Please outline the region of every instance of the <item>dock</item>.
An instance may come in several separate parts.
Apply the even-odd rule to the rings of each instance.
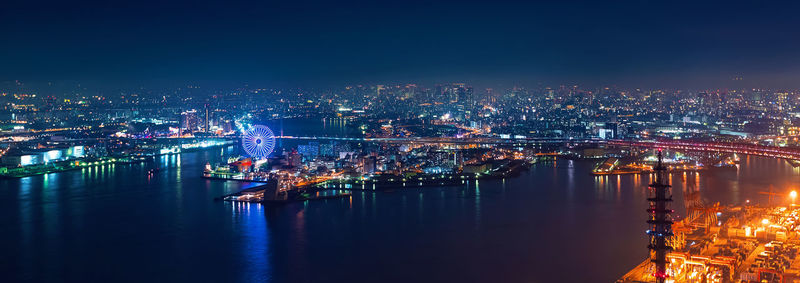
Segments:
[[[669,280],[680,282],[800,282],[800,240],[797,235],[800,224],[800,206],[768,207],[746,205],[726,207],[709,206],[695,217],[677,221],[673,227],[675,234],[670,241],[673,250],[667,254],[667,272]],[[653,282],[653,263],[647,258],[615,282]]]
[[[214,198],[215,201],[245,202],[256,203],[288,203],[302,201],[306,201],[330,199],[347,198],[351,197],[352,193],[348,190],[334,189],[315,189],[310,191],[307,189],[295,189],[282,192],[283,198],[273,198],[265,196],[265,192],[270,189],[270,184],[265,184],[241,190],[237,192]],[[328,192],[334,192],[329,195]]]

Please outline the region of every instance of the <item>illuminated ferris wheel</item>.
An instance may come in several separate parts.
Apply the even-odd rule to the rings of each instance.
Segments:
[[[247,154],[251,156],[251,157],[264,158],[268,157],[273,151],[275,144],[275,137],[273,132],[268,127],[261,125],[255,125],[244,132],[242,139],[242,145]]]

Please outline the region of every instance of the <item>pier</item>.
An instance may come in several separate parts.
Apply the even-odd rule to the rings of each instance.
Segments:
[[[301,201],[305,201],[329,199],[348,198],[353,195],[349,190],[329,189],[307,189],[307,188],[288,190],[278,190],[274,180],[264,184],[249,188],[240,191],[215,198],[216,201],[244,202],[257,203],[287,203]]]
[[[0,178],[9,178],[7,179],[19,178],[63,172],[113,164],[130,164],[143,163],[152,161],[152,157],[146,156],[127,156],[117,158],[113,157],[91,158],[86,158],[55,162],[48,164],[24,166],[20,167],[0,167]]]

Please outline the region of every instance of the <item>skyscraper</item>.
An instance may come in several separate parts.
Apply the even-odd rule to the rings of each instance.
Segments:
[[[181,130],[187,130],[191,132],[197,131],[199,126],[200,120],[197,113],[197,110],[191,109],[181,113]]]

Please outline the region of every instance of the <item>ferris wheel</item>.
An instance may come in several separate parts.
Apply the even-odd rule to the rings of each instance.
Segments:
[[[254,125],[244,132],[242,139],[242,145],[246,153],[252,157],[265,158],[271,154],[275,146],[275,137],[273,132],[268,127],[261,125]]]

